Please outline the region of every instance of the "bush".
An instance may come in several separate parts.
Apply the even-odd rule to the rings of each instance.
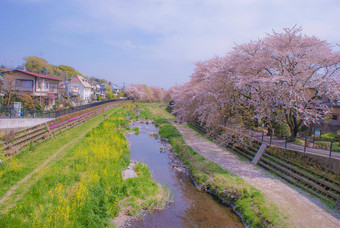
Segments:
[[[340,136],[337,135],[337,134],[329,132],[325,133],[322,133],[321,135],[321,139],[324,140],[336,140],[340,138]]]
[[[315,144],[316,145],[321,148],[329,150],[327,149],[330,149],[331,142],[323,141],[316,141]],[[332,151],[340,151],[340,146],[339,146],[335,143],[333,143],[332,147]]]
[[[30,95],[24,94],[25,95],[18,96],[17,100],[20,102],[22,102],[24,108],[31,109],[35,108],[34,107],[34,103],[33,99]]]
[[[289,124],[283,123],[275,123],[277,124],[273,124],[274,132],[274,136],[280,136],[278,137],[286,136],[290,135],[290,129],[288,125]]]
[[[302,141],[296,138],[295,138],[294,142],[300,145],[304,144],[302,142]]]

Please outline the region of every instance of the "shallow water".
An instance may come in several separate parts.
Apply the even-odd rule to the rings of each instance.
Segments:
[[[174,198],[174,203],[167,206],[164,210],[147,215],[140,219],[129,224],[130,227],[244,227],[238,216],[229,208],[217,201],[210,195],[204,192],[197,190],[186,172],[176,165],[174,161],[173,153],[163,149],[165,145],[161,140],[150,136],[150,132],[157,133],[157,128],[151,124],[137,123],[130,128],[139,127],[140,131],[139,135],[128,135],[127,138],[130,143],[131,156],[131,160],[140,161],[148,165],[154,179],[157,183],[164,184],[170,189]]]

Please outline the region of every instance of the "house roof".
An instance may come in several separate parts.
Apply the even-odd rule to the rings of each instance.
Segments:
[[[80,82],[83,86],[87,88],[91,88],[92,87],[87,80],[88,79],[86,79],[83,77],[79,75],[77,75],[69,82]]]
[[[111,84],[111,88],[114,89],[120,89],[117,85],[113,84]]]
[[[61,79],[51,76],[42,74],[35,73],[22,70],[16,69],[18,70],[14,70],[14,71],[23,73],[37,77],[41,78],[45,78],[53,80],[62,81]]]

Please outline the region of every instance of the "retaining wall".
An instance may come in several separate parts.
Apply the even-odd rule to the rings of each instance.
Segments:
[[[7,119],[0,119],[0,131],[4,131],[6,132],[12,130],[18,131],[19,130],[32,127],[37,125],[45,123],[49,121],[54,120],[54,118],[34,118],[29,119],[25,118],[19,119],[9,119],[5,118]]]

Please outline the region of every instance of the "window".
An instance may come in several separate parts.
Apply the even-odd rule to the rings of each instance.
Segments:
[[[338,120],[338,116],[336,115],[332,115],[332,120]]]
[[[71,87],[71,90],[74,92],[79,92],[79,87]]]
[[[54,82],[51,82],[51,88],[53,89],[57,89],[58,88],[58,84]]]
[[[15,88],[20,88],[21,86],[20,80],[15,80]]]
[[[24,88],[28,89],[33,88],[33,81],[22,81],[22,88]]]
[[[45,84],[45,88],[48,89],[49,87],[49,82],[46,82]]]
[[[33,87],[33,81],[31,80],[16,80],[15,83],[15,88],[20,89],[32,89]]]
[[[41,90],[42,88],[42,80],[41,79],[37,79],[37,88]]]

